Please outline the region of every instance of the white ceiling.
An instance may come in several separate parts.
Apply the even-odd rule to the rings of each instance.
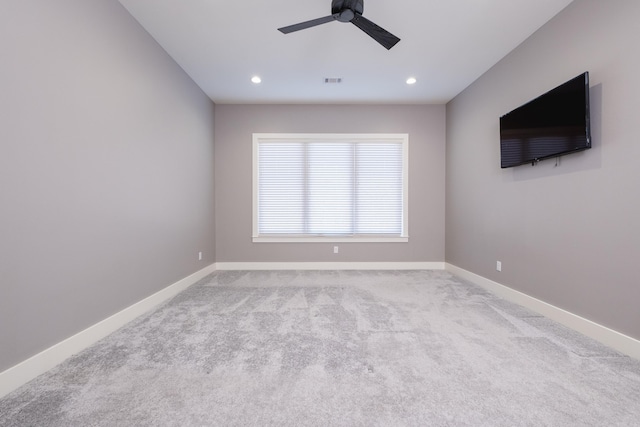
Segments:
[[[334,22],[286,35],[279,32],[277,28],[328,15],[331,11],[331,0],[119,0],[123,5],[209,96],[215,103],[443,103],[449,101],[571,2],[573,0],[364,0],[364,16],[402,39],[389,52],[351,23]],[[343,83],[330,85],[323,82],[325,77],[341,77]],[[263,82],[256,86],[250,80],[253,75],[259,75]],[[411,75],[419,81],[410,87],[405,82]]]

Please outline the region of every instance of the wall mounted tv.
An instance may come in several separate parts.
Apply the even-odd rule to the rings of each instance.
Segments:
[[[534,165],[541,160],[591,148],[589,96],[589,74],[586,72],[578,76],[504,115],[500,119],[501,168],[507,168],[529,163]]]

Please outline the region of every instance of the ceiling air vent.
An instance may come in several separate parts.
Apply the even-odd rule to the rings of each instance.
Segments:
[[[325,84],[338,84],[342,82],[342,78],[325,78],[324,81]]]

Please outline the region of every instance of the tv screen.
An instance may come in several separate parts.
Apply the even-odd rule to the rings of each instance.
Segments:
[[[507,168],[529,163],[534,165],[541,160],[591,148],[589,105],[589,74],[586,72],[578,76],[504,115],[500,119],[501,168]]]

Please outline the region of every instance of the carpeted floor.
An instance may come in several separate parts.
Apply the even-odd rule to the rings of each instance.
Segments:
[[[640,361],[631,359],[531,312],[500,299],[443,271],[283,271],[275,272],[216,272],[153,312],[137,320],[44,375],[0,400],[0,426],[465,426],[640,426]]]

